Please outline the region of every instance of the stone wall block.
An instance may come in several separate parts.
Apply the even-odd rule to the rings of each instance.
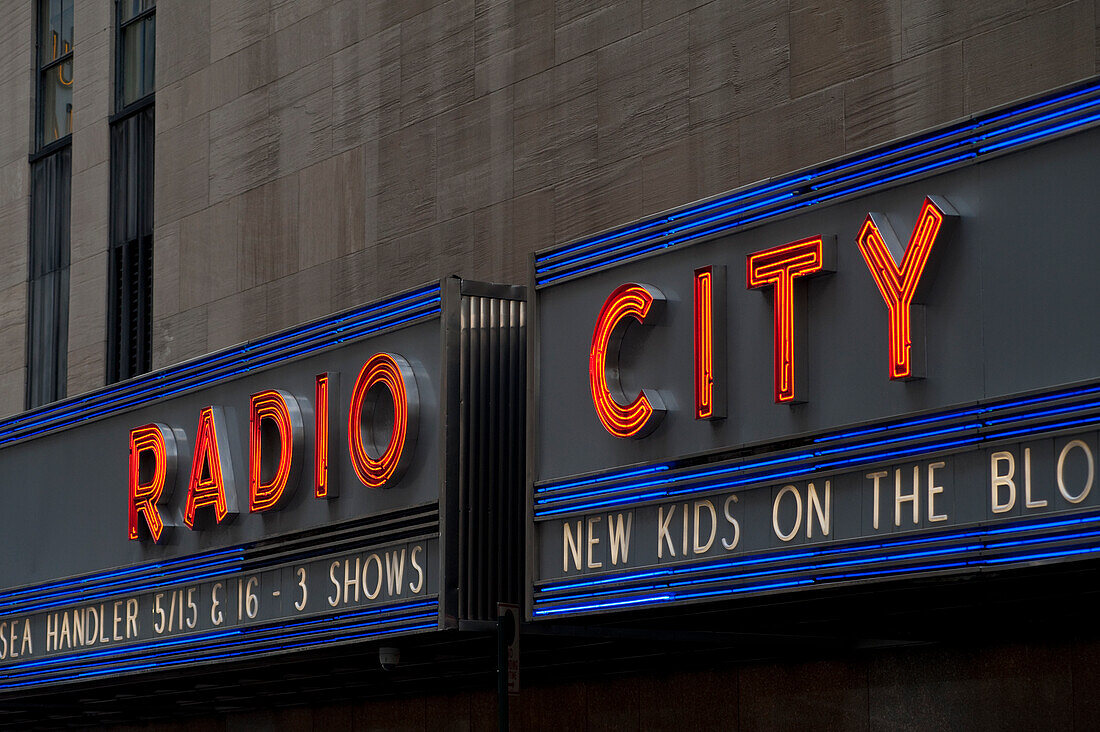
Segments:
[[[109,164],[105,161],[78,173],[74,171],[71,180],[70,213],[70,261],[76,262],[106,251],[109,245],[109,185],[110,177]]]
[[[164,223],[190,214],[206,206],[209,200],[208,193],[210,189],[209,138],[211,130],[210,121],[207,115],[202,115],[173,128],[164,130],[158,124],[155,145],[154,221]],[[218,162],[215,171],[223,170],[222,157],[215,157]]]
[[[212,111],[209,116],[209,143],[210,157],[214,164],[209,174],[210,201],[221,201],[272,180],[277,175],[279,148],[277,119],[269,113],[267,89],[261,88],[243,95],[235,100]],[[158,165],[158,183],[166,170]]]
[[[646,151],[681,138],[686,134],[689,123],[688,91],[689,87],[689,27],[687,15],[680,15],[666,23],[602,48],[597,55],[598,81],[598,151],[601,164]]]
[[[332,312],[330,295],[333,265],[329,262],[312,267],[272,282],[265,288],[266,331],[271,332],[283,329],[319,318]]]
[[[1092,76],[1096,67],[1095,7],[1093,3],[1077,1],[1047,12],[1030,15],[1026,18],[964,41],[967,112],[974,112]]]
[[[178,253],[180,308],[184,310],[231,295],[236,291],[238,283],[237,267],[240,207],[241,196],[210,207],[200,212],[181,220],[179,228]]]
[[[508,198],[512,193],[512,153],[511,90],[502,90],[439,115],[436,128],[439,181],[437,208],[439,218],[445,220]]]
[[[720,123],[761,110],[790,98],[790,57],[789,16],[784,7],[770,4],[766,7],[747,9],[726,3],[712,2],[690,12],[690,110],[692,126]]]
[[[560,63],[601,48],[642,30],[642,0],[609,0],[605,2],[593,3],[582,0],[556,0],[555,61]]]
[[[212,5],[215,13],[224,3],[197,2],[193,0],[161,0],[157,3],[156,16],[157,27],[167,31],[158,33],[156,41],[158,101],[160,89],[208,67],[211,61],[212,30],[211,23]]]
[[[857,75],[870,72],[901,60],[901,0],[886,0],[870,3],[854,3],[847,0],[793,0],[790,7],[790,57],[791,95],[796,98],[822,89]]]
[[[474,99],[474,23],[473,0],[448,0],[434,6],[428,11],[402,22],[400,39],[401,49],[401,123],[405,124],[429,117]]]
[[[163,318],[180,312],[180,234],[181,222],[177,220],[171,223],[155,228],[153,234],[153,319]]]
[[[907,131],[923,129],[947,123],[963,116],[965,107],[962,43],[956,43],[904,61],[879,71],[845,82],[844,90],[846,150],[854,151],[897,138]]]
[[[299,257],[298,196],[299,192],[298,175],[293,174],[248,191],[242,196],[239,210],[237,251],[238,289],[245,290],[297,272]]]
[[[270,332],[268,326],[266,292],[265,287],[259,287],[237,292],[229,297],[212,302],[194,310],[208,313],[208,351],[215,351],[245,342]]]
[[[835,157],[844,151],[843,95],[838,88],[833,88],[748,115],[740,120],[740,162],[741,180],[745,184],[798,169]]]
[[[247,47],[267,36],[270,29],[271,0],[215,0],[210,3],[210,34],[209,38],[211,63]],[[182,0],[189,3],[193,0]]]
[[[208,348],[207,333],[207,310],[205,306],[185,311],[162,318],[154,318],[153,326],[152,359],[153,368],[157,369],[203,355],[216,347],[212,346]]]
[[[332,157],[303,170],[299,178],[299,268],[304,270],[338,258],[363,248],[365,243],[365,179],[363,173],[363,152],[361,148],[353,148],[338,156]]]
[[[438,168],[436,160],[437,144],[433,123],[429,120],[402,129],[383,138],[379,146],[379,237],[386,239],[427,226],[435,221]]]
[[[579,176],[554,188],[555,230],[557,242],[566,242],[635,220],[648,213],[642,207],[642,161],[639,155],[609,165],[601,166],[590,173]]]

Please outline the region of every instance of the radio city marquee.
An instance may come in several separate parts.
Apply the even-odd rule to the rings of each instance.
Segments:
[[[9,491],[0,524],[5,550],[0,576],[0,692],[152,668],[163,668],[434,630],[462,616],[449,602],[457,580],[445,570],[444,534],[454,543],[457,517],[446,509],[457,488],[444,464],[464,465],[456,447],[460,419],[444,417],[462,397],[455,376],[468,352],[460,352],[459,312],[472,299],[486,310],[516,312],[518,290],[450,279],[16,418],[3,425],[7,443],[0,452]],[[484,328],[522,347],[504,318]],[[486,366],[503,352],[482,352]],[[467,399],[468,410],[489,402]]]
[[[742,225],[699,225],[700,236],[670,237],[753,197],[752,190],[536,256],[538,359],[533,407],[538,411],[531,496],[535,555],[530,562],[530,615],[536,619],[597,613],[940,572],[969,572],[1090,556],[1100,545],[1100,491],[1097,487],[1100,331],[1093,278],[1100,262],[1093,240],[1100,214],[1088,201],[1100,182],[1091,160],[1098,133],[1089,132],[905,182],[901,175],[873,194],[853,194]]]

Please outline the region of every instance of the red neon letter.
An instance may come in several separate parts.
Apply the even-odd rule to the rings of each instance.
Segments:
[[[237,511],[235,484],[222,412],[218,407],[208,406],[201,410],[197,432],[184,516],[184,521],[188,528],[194,530],[196,509],[205,506],[214,506],[216,523],[235,518]]]
[[[923,310],[918,306],[913,306],[914,298],[920,294],[922,276],[939,233],[944,225],[957,218],[957,214],[947,202],[937,197],[929,196],[925,200],[903,256],[900,241],[883,215],[870,213],[857,236],[857,244],[867,266],[889,310],[889,354],[891,379],[910,379],[923,377]],[[900,268],[895,262],[901,256]]]
[[[330,435],[336,434],[335,410],[330,408],[330,394],[339,395],[339,373],[323,373],[315,377],[315,414],[314,489],[316,498],[335,498],[338,494],[338,485],[336,477],[337,463],[329,461],[329,445]]]
[[[713,265],[694,270],[694,365],[695,419],[719,419],[726,417],[724,388],[725,354],[725,266]]]
[[[380,353],[368,359],[356,380],[349,410],[348,437],[352,465],[360,481],[368,487],[377,488],[397,480],[407,467],[417,435],[419,401],[415,378],[411,367],[402,356]],[[393,422],[385,449],[375,437],[374,421],[377,413],[382,391],[388,392],[393,406]]]
[[[139,516],[143,517],[150,536],[154,542],[159,542],[166,525],[156,506],[169,498],[174,481],[177,455],[174,437],[169,427],[158,422],[131,429],[129,455],[129,508],[128,533],[130,541],[142,538]],[[141,483],[141,472],[148,473],[148,482]],[[146,471],[141,470],[144,457]]]
[[[794,282],[796,278],[833,271],[835,259],[834,239],[817,236],[751,254],[747,258],[746,274],[748,289],[762,288],[771,284],[774,288],[773,325],[773,358],[775,403],[787,403],[796,401],[796,378],[800,382],[804,379],[805,363],[796,365],[796,358],[805,361],[806,343],[796,344],[796,340],[804,340],[804,328],[796,327],[798,322],[805,322],[805,296],[799,297],[799,318],[795,313],[796,308]],[[805,401],[804,386],[797,391],[802,395],[799,401]]]
[[[631,318],[644,325],[647,316],[654,305],[661,306],[666,301],[662,292],[651,285],[628,283],[617,288],[606,300],[597,320],[591,344],[589,365],[590,389],[593,403],[600,422],[609,433],[618,438],[641,438],[652,432],[664,416],[665,406],[656,391],[645,389],[632,401],[627,403],[619,379],[618,355],[627,320]]]
[[[302,419],[296,399],[288,393],[280,390],[268,390],[251,396],[250,402],[249,455],[249,510],[254,513],[273,509],[282,500],[289,480],[292,492],[297,483],[296,476],[300,464],[302,433]],[[273,471],[264,470],[264,443],[270,442],[263,430],[264,421],[275,428],[275,437],[278,443],[278,458]],[[265,472],[274,472],[269,481],[264,482],[261,475]]]

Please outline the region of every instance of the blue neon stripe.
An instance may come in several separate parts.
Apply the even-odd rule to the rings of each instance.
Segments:
[[[851,566],[859,566],[900,561],[917,558],[955,554],[981,549],[983,545],[964,545],[956,547],[947,547],[893,555],[881,555],[845,560],[837,560],[806,565],[795,565],[727,575],[708,576],[659,584],[642,585],[623,589],[615,589],[564,596],[558,595],[538,599],[535,603],[557,602],[618,594],[629,592],[650,591],[668,588],[695,586],[763,577],[811,571],[821,571],[833,568]],[[1061,540],[1061,537],[1047,538],[1043,541]]]
[[[811,181],[811,176],[806,175],[783,180],[774,184],[760,187],[738,194],[726,197],[714,202],[692,208],[686,211],[673,214],[666,218],[670,222],[734,203],[778,190],[798,183]]]
[[[111,405],[97,411],[84,413],[77,417],[64,422],[54,423],[33,432],[17,431],[15,435],[7,439],[0,438],[0,446],[7,443],[26,439],[121,411],[152,401],[162,400],[180,393],[194,390],[204,385],[223,382],[235,376],[247,373],[263,365],[278,363],[288,359],[300,356],[307,352],[331,346],[349,339],[340,339],[303,351],[292,351],[259,365],[248,365],[227,373],[219,372],[207,379],[196,382],[186,381],[180,386],[169,391],[160,391],[152,387],[141,391],[136,394],[148,394],[155,391],[150,397],[139,399],[127,397],[115,399],[107,404]],[[389,322],[359,334],[355,337],[362,337],[428,317],[436,315],[441,311],[437,309],[420,313],[398,321]]]
[[[979,148],[980,153],[990,152],[1012,146],[1017,145],[1081,126],[1100,119],[1100,114],[1095,114],[1084,118],[1030,133]]]
[[[770,198],[771,202],[802,195],[807,191],[822,191],[824,195],[808,201],[667,242],[666,246],[674,246],[763,219],[772,218],[799,207],[818,205],[827,201],[973,159],[980,155],[1021,145],[1098,121],[1100,114],[1081,115],[1100,106],[1100,98],[1085,99],[1069,106],[1059,106],[1068,101],[1077,100],[1100,91],[1100,85],[1093,85],[948,128],[938,133],[915,137],[906,142],[795,176],[790,176],[709,202],[688,207],[676,212],[536,256],[536,280],[542,285],[649,253],[660,247],[651,247],[609,260],[608,255],[712,221],[730,220],[740,213],[767,205],[758,201],[741,208],[718,213],[694,223],[671,228],[672,222],[689,218],[745,200],[781,191],[781,196]],[[905,170],[901,167],[963,149],[964,153]],[[1045,124],[1042,129],[985,144],[989,140]],[[859,185],[844,187],[845,183],[869,177],[874,178]],[[897,156],[922,147],[927,149],[901,157]],[[612,246],[600,248],[600,243],[615,241]],[[1023,118],[1033,112],[1041,113]],[[1066,120],[1060,124],[1049,123]]]
[[[668,464],[660,464],[639,469],[600,475],[589,478],[574,480],[561,483],[553,483],[537,488],[535,492],[541,492],[551,490],[559,490],[577,486],[585,485],[595,482],[601,482],[649,474],[670,469]]]
[[[1029,112],[1047,108],[1069,100],[1100,91],[1100,84],[1095,84],[1084,88],[1062,94],[1053,98],[1034,102],[1021,108],[1008,109],[983,121],[982,125],[988,125]]]
[[[607,248],[601,251],[606,254],[610,253],[648,241],[662,237],[664,233],[658,233],[637,239],[633,239]],[[579,262],[585,261],[590,257],[587,255],[578,255],[578,256],[536,269],[536,273],[538,274]]]
[[[170,661],[138,664],[120,667],[114,667],[94,672],[85,672],[71,675],[11,684],[0,684],[0,689],[10,689],[33,686],[48,682],[63,682],[112,674],[155,668],[169,668],[183,664],[200,662],[253,655],[258,652],[271,651],[275,652],[297,648],[316,646],[329,641],[318,641],[281,645],[274,648],[207,655]],[[433,629],[437,627],[435,623],[431,623],[376,631],[357,633],[341,640],[350,640],[390,635],[426,629]]]
[[[862,169],[847,175],[821,183],[810,186],[811,190],[820,190],[836,184],[865,177],[877,172],[894,169],[898,166],[914,162],[966,145],[967,141],[963,140],[957,142],[901,159],[893,160],[886,164],[867,169]]]
[[[694,593],[675,592],[624,600],[555,607],[540,608],[533,611],[536,616],[646,604],[652,605],[679,599],[723,596],[785,587],[834,582],[838,580],[895,574],[914,574],[951,568],[968,567],[980,568],[986,566],[1010,564],[1071,556],[1080,556],[1100,552],[1100,546],[1081,547],[1027,554],[1019,554],[1002,557],[981,557],[969,559],[964,561],[878,569],[849,573],[820,575],[786,582],[728,587]],[[702,578],[694,582],[684,584],[689,586],[719,581],[712,578]],[[810,566],[775,571],[812,571],[818,567]],[[1065,537],[1053,536],[1046,541],[1060,541]],[[624,591],[641,591],[649,588],[631,588]],[[761,572],[743,576],[755,576],[767,573]],[[948,553],[943,551],[927,555]],[[604,592],[595,594],[606,595],[611,593]],[[578,599],[584,595],[571,598]]]
[[[287,639],[302,638],[330,632],[355,629],[387,624],[407,622],[434,616],[434,612],[384,618],[334,628],[326,627],[322,624],[313,629],[263,638],[263,645],[229,654],[200,655],[205,651],[244,645],[257,642],[251,639],[242,637],[238,641],[208,645],[204,648],[187,649],[187,656],[166,661],[153,661],[152,659],[178,656],[180,652],[170,652],[149,654],[137,660],[145,663],[120,666],[111,660],[88,663],[79,663],[88,657],[82,654],[73,665],[44,672],[33,672],[0,675],[0,679],[13,679],[35,676],[40,677],[33,681],[7,684],[0,683],[0,688],[12,688],[46,682],[54,682],[71,678],[79,678],[138,669],[170,666],[232,656],[251,655],[268,651],[308,646],[385,634],[435,628],[437,623],[401,626],[378,631],[351,634],[335,639],[324,639],[288,644],[281,642]],[[72,677],[42,676],[68,671],[75,671],[88,668]],[[245,635],[260,628],[234,630],[227,635]],[[49,661],[73,660],[73,655]],[[18,668],[22,671],[28,667],[22,663]],[[423,606],[438,604],[430,601]],[[381,612],[394,611],[390,608]]]
[[[128,578],[106,583],[84,582],[84,586],[57,592],[38,595],[32,598],[0,602],[0,608],[19,606],[21,611],[29,611],[46,607],[56,606],[56,604],[23,606],[24,603],[42,601],[57,597],[80,601],[105,597],[102,593],[93,596],[88,594],[91,590],[100,590],[128,585],[140,578]],[[243,560],[238,558],[225,560],[192,568],[188,568],[166,573],[155,575],[158,584],[171,583],[184,583],[197,576],[189,573],[196,569],[211,569],[217,567],[217,573],[229,572],[241,566]],[[112,590],[109,594],[117,594],[118,590]]]
[[[903,546],[940,543],[1016,533],[1037,531],[1068,526],[1100,522],[1100,514],[1052,520],[1034,520],[1007,525],[891,540],[835,546],[751,556],[714,562],[686,565],[657,570],[610,575],[595,579],[548,584],[536,589],[537,594],[544,596],[569,590],[615,583],[626,583],[658,576],[670,576],[681,574],[710,573],[718,570],[772,563],[778,563],[844,554],[896,549]],[[1035,543],[1045,541],[1056,541],[1100,535],[1099,530],[1066,534],[1053,534],[1049,536],[1005,542],[986,542],[985,546],[996,549],[1014,545],[1018,542]],[[663,585],[648,585],[626,589],[620,591],[637,591],[656,588]],[[556,594],[541,598],[535,602],[547,602],[560,600],[562,596]]]
[[[314,625],[337,624],[341,621],[368,616],[386,614],[437,606],[437,600],[419,602],[369,608],[311,619],[276,625],[270,624],[243,628],[233,627],[221,630],[202,632],[185,636],[170,636],[160,639],[110,648],[59,655],[37,661],[18,664],[18,669],[39,668],[77,659],[109,658],[146,650],[196,644],[210,640],[215,640],[234,635],[257,634],[276,629],[284,629]],[[5,676],[0,672],[0,679]]]
[[[763,208],[778,202],[794,197],[796,193],[786,193],[781,195],[773,197],[757,202],[726,211],[720,213],[712,216],[690,222],[667,230],[664,234],[674,234],[696,228],[702,225],[716,221],[722,221],[738,214]]]
[[[122,385],[95,391],[72,402],[63,402],[17,416],[5,422],[0,426],[8,426],[79,407],[112,394],[128,391],[149,382],[158,382],[170,377],[191,374],[197,369],[228,361],[236,356],[260,351],[268,344],[284,341],[293,341],[304,335],[325,330],[336,324],[359,318],[363,323],[372,322],[388,317],[391,313],[385,312],[362,321],[363,317],[415,299],[421,299],[427,294],[439,291],[437,286],[419,292],[329,320],[290,330],[263,340],[213,354],[205,358],[189,362],[131,380]],[[197,373],[210,373],[209,369]],[[0,430],[0,436],[7,433]]]
[[[166,648],[188,646],[187,653],[197,649],[219,647],[219,645],[201,645],[207,642],[220,642],[224,638],[235,636],[242,638],[237,644],[255,642],[249,639],[255,636],[264,636],[262,640],[268,641],[291,636],[295,633],[279,633],[267,636],[274,631],[287,631],[296,627],[304,630],[296,633],[310,633],[327,632],[333,629],[398,622],[416,618],[425,618],[426,613],[406,615],[394,614],[405,611],[438,608],[438,600],[429,600],[424,602],[408,603],[379,608],[370,608],[355,612],[330,615],[292,623],[257,625],[250,627],[233,627],[229,629],[181,636],[175,635],[152,641],[90,651],[57,655],[12,667],[16,674],[0,674],[0,679],[32,675],[36,672],[28,669],[43,668],[65,664],[92,666],[110,663],[112,659],[135,655],[145,651],[162,651]],[[346,621],[358,618],[368,618],[375,615],[388,615],[384,618],[345,625]],[[154,654],[165,657],[179,652],[165,652]],[[147,655],[143,658],[155,657]]]
[[[1014,131],[1034,126],[1041,123],[1065,117],[1074,113],[1097,107],[1097,100],[1092,100],[1027,119],[976,137],[977,140],[985,140],[1007,134]]]
[[[677,490],[666,488],[664,495],[680,495],[767,481],[845,465],[856,465],[894,457],[1002,439],[1008,437],[1100,422],[1100,415],[1024,427],[1019,429],[992,431],[970,438],[920,445],[892,451],[868,453],[847,459],[811,462],[791,470],[754,473],[742,479],[702,483],[698,483],[705,478],[718,475],[732,475],[770,464],[782,464],[808,459],[862,452],[869,449],[899,442],[912,442],[1011,422],[1024,423],[1051,416],[1100,408],[1100,400],[1036,410],[1002,418],[989,416],[981,421],[933,429],[844,446],[820,449],[812,453],[802,453],[673,475],[662,478],[620,484],[621,474],[616,474],[612,485],[612,477],[590,476],[583,481],[585,485],[599,486],[586,491],[564,492],[560,486],[572,484],[549,484],[536,491],[536,516],[549,516],[592,508],[629,503],[644,500],[636,494],[646,488],[676,485],[685,486]],[[1041,397],[1010,401],[986,407],[938,415],[920,420],[859,430],[863,434],[875,434],[919,422],[932,423],[980,413],[995,413],[1023,403],[1034,404],[1061,400],[1067,397],[1095,392],[1094,387],[1057,392]],[[608,500],[578,503],[550,510],[540,507],[604,495]],[[661,493],[645,492],[646,498],[661,497]]]
[[[255,342],[138,378],[125,384],[96,391],[75,401],[63,402],[20,415],[0,423],[0,445],[24,439],[136,406],[150,400],[145,395],[160,399],[216,381],[222,380],[338,343],[351,338],[361,338],[384,329],[397,327],[417,319],[430,317],[439,313],[439,286],[435,286],[348,314],[295,329]],[[184,385],[165,393],[159,393],[177,383]],[[413,313],[410,317],[393,320],[396,316]],[[335,338],[338,333],[348,333],[344,338]],[[212,373],[213,379],[201,380]]]
[[[150,564],[136,566],[114,571],[94,574],[15,590],[0,595],[0,601],[7,600],[14,597],[64,587],[77,587],[83,584],[116,577],[139,574],[164,568],[230,554],[243,556],[241,548],[233,548],[203,554],[193,555],[187,557]],[[6,606],[0,602],[0,607]]]

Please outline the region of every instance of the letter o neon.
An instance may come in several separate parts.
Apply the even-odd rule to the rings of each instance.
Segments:
[[[357,477],[365,486],[379,488],[400,478],[407,467],[415,445],[418,425],[419,398],[413,370],[403,356],[380,353],[371,357],[362,368],[354,386],[348,417],[348,438],[351,461]],[[372,445],[379,454],[376,458],[368,452],[364,436],[363,413],[366,408],[368,420],[372,417],[378,405],[379,390],[374,387],[381,387],[388,391],[393,403],[393,428],[387,445],[381,450]]]

